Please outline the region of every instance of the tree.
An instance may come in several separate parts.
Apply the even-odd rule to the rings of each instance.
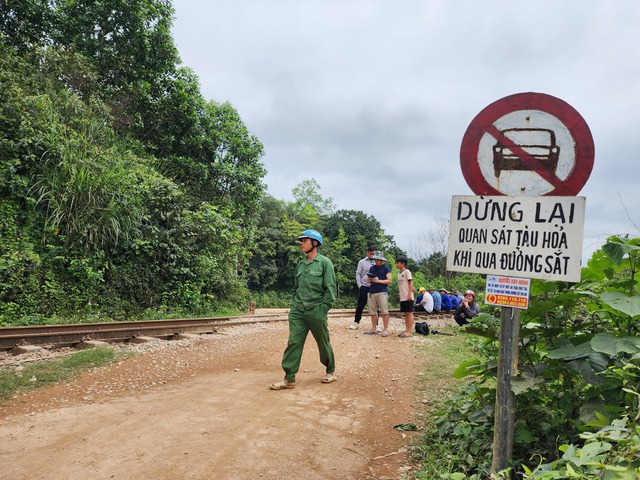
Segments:
[[[213,130],[213,120],[208,118],[206,107],[207,103],[201,94],[199,80],[196,74],[189,68],[183,67],[178,69],[170,75],[160,77],[154,87],[154,91],[148,100],[151,114],[145,116],[138,126],[133,127],[135,136],[141,141],[147,150],[156,157],[161,159],[182,158],[193,158],[201,161],[214,156],[213,139],[208,133]],[[179,176],[180,172],[172,172]]]
[[[439,254],[443,257],[446,256],[448,243],[448,230],[449,220],[445,217],[435,216],[432,224],[418,241],[411,242],[411,249],[414,257],[418,260],[422,260],[427,258],[434,254]]]
[[[446,269],[446,258],[441,253],[437,252],[431,255],[427,258],[422,259],[418,264],[419,269],[430,282],[437,278],[442,278],[448,281],[448,280],[451,275]]]
[[[289,261],[289,251],[287,247],[290,242],[286,232],[282,227],[283,220],[286,216],[286,206],[284,200],[278,200],[269,194],[264,194],[255,213],[256,219],[256,242],[251,254],[246,274],[249,287],[254,291],[262,292],[282,284],[282,276]]]
[[[50,44],[51,40],[49,33],[52,29],[54,21],[50,0],[3,0],[0,4],[0,34],[6,37],[8,45],[21,54],[25,54],[38,47]]]
[[[207,109],[210,118],[213,122],[213,129],[208,132],[212,137],[216,155],[211,165],[213,185],[215,193],[214,202],[232,205],[236,210],[236,218],[245,218],[257,207],[257,203],[264,190],[262,179],[265,175],[266,171],[260,160],[263,154],[263,147],[257,137],[250,135],[236,110],[228,103],[219,104],[215,102],[209,102]]]
[[[132,96],[142,96],[164,75],[172,73],[179,59],[171,34],[172,17],[174,10],[169,0],[62,0],[54,3],[54,28],[51,35],[54,42],[80,53],[91,59],[99,75],[101,96],[110,101],[119,103],[125,111]],[[131,111],[132,119],[136,113]]]
[[[342,254],[348,260],[342,263],[337,271],[346,278],[353,279],[357,263],[364,255],[368,246],[374,244],[381,250],[388,251],[396,247],[392,237],[387,236],[381,226],[379,221],[372,216],[368,215],[361,211],[349,210],[339,210],[324,219],[323,224],[324,234],[330,239],[336,239],[342,234],[346,238],[345,247]],[[350,281],[347,290],[355,290],[356,286],[355,281]]]
[[[327,238],[323,247],[323,253],[332,260],[335,270],[339,297],[341,292],[347,292],[352,289],[353,279],[353,272],[349,271],[352,262],[344,253],[349,247],[348,240],[343,230],[341,229],[335,239],[330,241]]]
[[[193,198],[194,202],[205,201],[227,206],[233,209],[238,220],[245,220],[251,218],[251,212],[258,208],[259,200],[264,190],[263,178],[266,172],[260,160],[263,154],[263,146],[255,136],[250,135],[236,110],[229,103],[208,102],[200,113],[196,108],[188,110],[195,116],[193,127],[183,134],[175,131],[176,150],[183,155],[169,155],[159,162],[161,171],[165,172],[184,186]],[[200,139],[187,146],[181,143],[183,138]],[[193,119],[190,114],[186,121]]]
[[[411,249],[415,257],[418,261],[417,264],[419,269],[430,282],[440,277],[448,285],[454,274],[453,272],[448,272],[446,268],[446,257],[448,241],[448,219],[445,217],[438,217],[436,216],[432,225],[426,232],[423,237],[416,242],[412,242]]]
[[[318,230],[323,230],[319,224],[320,217],[331,213],[335,209],[332,198],[325,199],[320,193],[321,188],[314,178],[303,181],[292,189],[294,200],[289,206],[289,210],[294,218],[298,220],[302,223]]]
[[[0,279],[0,323],[3,315],[61,314],[87,308],[115,318],[123,318],[145,309],[188,309],[192,315],[224,304],[241,305],[248,298],[239,271],[243,268],[253,247],[255,213],[263,191],[262,144],[250,135],[233,106],[203,100],[195,75],[189,69],[176,69],[177,56],[169,33],[171,4],[161,1],[64,1],[45,5],[51,15],[50,32],[35,23],[30,31],[19,29],[41,3],[27,0],[0,5],[9,14],[0,31],[0,159],[1,220]]]
[[[384,233],[378,220],[372,216],[368,215],[361,211],[349,210],[340,210],[324,219],[324,228],[325,234],[331,238],[337,237],[340,230],[344,231],[350,247],[345,251],[345,255],[352,259],[356,262],[364,256],[367,246],[374,244],[381,250],[383,241]]]

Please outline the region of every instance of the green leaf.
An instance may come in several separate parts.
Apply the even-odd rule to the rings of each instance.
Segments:
[[[519,444],[526,443],[533,443],[536,439],[526,426],[520,424],[515,430],[514,434],[514,438],[515,442]]]
[[[593,350],[589,342],[585,342],[579,345],[567,345],[558,349],[550,351],[547,355],[548,358],[555,359],[561,359],[567,361],[585,357],[592,353]]]
[[[580,452],[580,457],[573,460],[577,465],[585,465],[589,463],[589,462],[593,462],[596,457],[605,452],[611,449],[611,444],[604,442],[589,442],[591,443],[586,443]]]
[[[640,315],[640,295],[630,296],[621,292],[603,292],[600,296],[603,302],[608,305],[617,310],[633,317]]]
[[[537,376],[532,376],[527,374],[523,374],[522,378],[515,378],[511,379],[511,389],[514,394],[518,395],[528,390],[533,388],[539,384],[544,383],[544,378]]]
[[[602,371],[602,368],[594,369],[591,363],[586,359],[580,359],[567,362],[567,366],[573,370],[581,374],[585,381],[589,382],[591,384],[600,385],[604,383],[604,379],[596,373],[599,371]],[[606,361],[605,364],[606,367]]]
[[[564,452],[562,458],[562,459],[567,461],[571,461],[576,458],[576,450],[575,446],[571,444],[567,445],[560,445],[559,449]]]
[[[611,241],[605,244],[602,248],[603,252],[607,254],[615,264],[620,264],[625,255],[629,254],[631,251],[636,252],[640,251],[640,247],[626,243],[622,243],[623,242],[624,241],[616,237],[609,240]],[[615,242],[610,242],[615,239],[621,243]]]
[[[599,398],[592,398],[583,403],[580,407],[580,413],[579,418],[583,423],[592,422],[599,427],[603,425],[607,425],[611,422],[604,416],[604,423],[602,423],[603,417],[600,411],[606,407],[606,402]]]
[[[594,351],[604,353],[612,356],[621,353],[626,353],[635,354],[640,352],[640,338],[628,336],[622,337],[617,337],[608,333],[602,333],[594,336],[591,341],[590,344]]]
[[[474,375],[476,374],[482,369],[483,365],[478,359],[473,359],[460,364],[453,373],[453,378],[463,378],[467,376]]]

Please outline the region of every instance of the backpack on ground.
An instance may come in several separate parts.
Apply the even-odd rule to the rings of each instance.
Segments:
[[[418,322],[416,323],[415,324],[415,329],[416,333],[422,334],[425,335],[429,335],[430,333],[429,327],[427,323],[425,322]]]

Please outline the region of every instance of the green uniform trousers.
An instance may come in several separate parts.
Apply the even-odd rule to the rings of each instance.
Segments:
[[[282,367],[285,373],[285,380],[291,383],[295,382],[295,376],[298,373],[305,342],[310,330],[317,344],[321,363],[326,366],[326,373],[333,373],[335,370],[335,362],[334,353],[330,341],[327,319],[327,311],[324,304],[301,311],[294,307],[290,308],[289,319],[289,340],[282,359]]]

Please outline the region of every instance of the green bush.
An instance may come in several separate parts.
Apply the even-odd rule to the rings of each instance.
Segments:
[[[511,385],[516,397],[516,406],[512,466],[513,473],[526,478],[595,478],[618,479],[637,478],[640,470],[638,423],[638,404],[640,352],[639,330],[640,306],[638,263],[640,256],[640,239],[611,237],[601,251],[596,252],[582,272],[582,282],[572,285],[562,282],[532,281],[530,308],[522,312],[518,372]],[[425,444],[438,446],[435,453],[424,456],[425,470],[443,472],[441,478],[485,478],[491,474],[492,433],[494,420],[496,353],[499,319],[485,313],[460,330],[480,335],[478,345],[482,358],[462,364],[457,371],[458,377],[471,376],[473,380],[426,429]]]
[[[357,296],[344,295],[337,298],[334,302],[332,308],[337,309],[355,309],[357,302]]]
[[[256,308],[289,308],[291,304],[292,295],[290,291],[288,292],[268,291],[266,292],[252,292],[252,293],[249,299],[256,302]]]

